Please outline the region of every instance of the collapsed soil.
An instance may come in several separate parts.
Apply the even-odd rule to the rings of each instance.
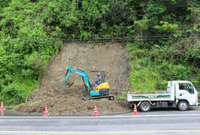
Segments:
[[[29,96],[27,104],[18,108],[18,111],[23,112],[36,113],[44,111],[44,105],[46,104],[48,107],[48,112],[52,115],[91,115],[94,110],[94,106],[97,105],[98,113],[100,114],[104,114],[123,113],[130,112],[129,106],[126,100],[122,101],[116,100],[121,93],[122,89],[128,91],[130,87],[129,82],[129,78],[128,76],[129,72],[128,55],[124,46],[118,43],[94,44],[72,43],[68,43],[63,46],[58,54],[52,57],[48,67],[45,72],[41,81],[40,84],[39,90],[36,90]],[[110,94],[116,98],[113,100],[104,99],[96,100],[81,100],[82,96],[86,95],[85,89],[82,78],[78,74],[72,73],[68,82],[74,85],[70,87],[67,85],[63,85],[62,82],[65,78],[65,75],[67,68],[70,65],[79,68],[87,72],[91,83],[97,78],[96,73],[89,71],[94,70],[102,70],[105,72],[106,76],[105,80],[109,83],[110,87]],[[29,106],[32,104],[38,104],[36,105]]]

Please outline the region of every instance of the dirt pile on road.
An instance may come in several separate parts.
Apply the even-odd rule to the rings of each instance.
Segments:
[[[33,104],[37,102],[37,105],[42,105],[47,104],[49,113],[52,115],[88,115],[92,114],[94,109],[94,105],[96,104],[98,108],[98,113],[102,114],[106,114],[119,113],[129,112],[130,110],[126,101],[121,101],[117,100],[118,97],[122,89],[129,90],[130,87],[128,74],[129,74],[128,56],[125,47],[122,45],[117,43],[95,44],[71,43],[63,45],[60,51],[57,55],[52,57],[48,67],[45,72],[41,81],[39,91],[34,92],[29,96],[28,100],[28,104]],[[115,97],[115,101],[110,101],[106,99],[96,100],[91,100],[85,101],[81,100],[81,98],[85,92],[85,88],[82,79],[79,75],[71,73],[70,79],[74,84],[69,88],[62,84],[66,70],[69,65],[79,68],[88,72],[89,78],[91,82],[97,78],[96,73],[89,72],[92,70],[103,70],[106,75],[106,80],[110,86],[110,91]],[[31,110],[24,109],[28,112]],[[23,106],[19,109],[23,110]],[[32,108],[33,112],[37,109],[33,109]]]

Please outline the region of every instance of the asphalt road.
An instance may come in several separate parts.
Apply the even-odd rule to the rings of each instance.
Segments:
[[[0,116],[0,135],[52,135],[65,135],[63,134],[72,135],[85,135],[85,134],[89,135],[100,134],[109,135],[113,135],[117,134],[122,135],[128,134],[135,135],[200,135],[200,107],[195,107],[187,111],[179,111],[172,109],[153,110],[153,111],[145,113],[141,112],[138,112],[138,115],[133,115],[133,113],[116,115],[108,116],[96,116],[98,117],[90,116],[51,116],[47,117],[39,116]]]

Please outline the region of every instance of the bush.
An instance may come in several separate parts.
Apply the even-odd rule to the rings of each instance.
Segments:
[[[193,81],[195,86],[197,86],[197,81],[200,77],[199,73],[197,73],[198,69],[194,67],[192,68],[189,66],[175,59],[169,59],[171,58],[166,55],[167,52],[162,49],[166,50],[166,48],[158,47],[155,49],[155,47],[149,50],[147,49],[137,49],[132,51],[131,54],[130,58],[131,71],[129,75],[131,87],[132,92],[133,91],[144,91],[161,90],[166,89],[168,81],[177,80],[189,80]],[[191,78],[193,74],[197,74],[195,78]],[[127,45],[130,46],[130,44]]]

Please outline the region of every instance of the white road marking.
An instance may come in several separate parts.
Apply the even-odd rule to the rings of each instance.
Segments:
[[[138,113],[138,115],[128,114],[124,115],[120,115],[104,116],[91,116],[93,115],[89,116],[51,116],[47,117],[41,116],[1,116],[0,118],[3,119],[42,119],[40,118],[49,119],[72,119],[76,118],[83,119],[93,118],[97,119],[100,118],[98,119],[105,118],[131,118],[135,117],[133,118],[151,117],[173,117],[190,116],[200,116],[200,111],[199,113],[195,113],[183,114],[182,113],[176,114],[152,114],[146,115]]]
[[[191,132],[195,133],[200,132],[200,130],[161,130],[147,131],[143,130],[145,131],[98,131],[100,132],[96,131],[0,131],[0,133],[16,133],[31,134],[120,134],[124,133],[122,134],[138,133],[148,133],[146,134],[151,133],[184,133]]]

